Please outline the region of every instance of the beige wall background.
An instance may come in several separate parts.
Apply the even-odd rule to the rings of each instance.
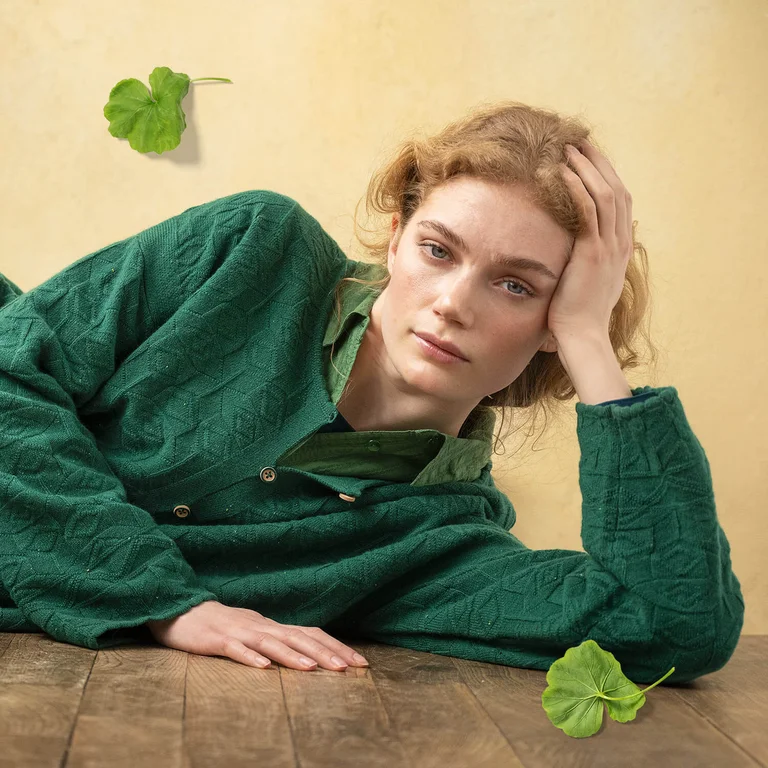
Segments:
[[[765,208],[768,203],[768,103],[765,86],[768,63],[768,2],[764,0],[443,0],[220,0],[213,4],[196,0],[1,0],[0,23],[0,271],[27,291],[81,257],[200,203],[245,189],[268,188],[291,196],[316,217],[352,259],[366,258],[353,236],[352,214],[373,170],[408,132],[435,130],[480,102],[509,98],[583,117],[634,197],[633,211],[651,263],[654,297],[652,330],[661,355],[656,373],[641,369],[627,374],[631,385],[676,386],[690,423],[710,459],[719,516],[747,602],[744,634],[768,633],[768,425],[766,336],[768,329]],[[574,399],[561,422],[550,423],[536,444],[494,459],[494,476],[519,513],[514,533],[532,548],[583,549]],[[143,81],[159,65],[191,77],[229,77],[234,83],[193,83],[182,105],[188,121],[178,149],[159,155],[142,155],[109,134],[102,110],[114,84],[132,76]]]

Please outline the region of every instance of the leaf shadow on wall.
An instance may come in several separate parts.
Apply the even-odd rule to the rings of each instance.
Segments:
[[[194,108],[195,92],[197,88],[213,85],[223,85],[224,83],[216,82],[190,83],[188,94],[181,100],[181,107],[184,113],[186,126],[180,137],[180,143],[175,149],[166,151],[160,154],[149,152],[142,156],[151,160],[164,160],[183,165],[199,164],[200,160],[200,154],[199,139],[194,120]]]

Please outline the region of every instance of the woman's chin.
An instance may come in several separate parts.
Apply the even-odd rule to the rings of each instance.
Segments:
[[[457,394],[456,377],[446,372],[436,370],[428,364],[424,365],[421,360],[415,364],[408,367],[402,379],[408,389],[427,397],[443,400],[455,400]]]

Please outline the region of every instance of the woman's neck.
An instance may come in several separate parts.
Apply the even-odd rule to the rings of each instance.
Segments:
[[[398,387],[402,382],[387,355],[380,329],[378,314],[374,303],[368,325],[358,351],[346,385],[337,405],[339,412],[356,431],[434,429],[457,438],[468,416],[477,404],[469,404],[459,410],[455,402],[451,411],[445,404],[426,398],[418,393],[412,394]]]

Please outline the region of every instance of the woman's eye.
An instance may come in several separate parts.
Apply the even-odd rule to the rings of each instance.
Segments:
[[[445,260],[445,257],[439,257],[434,254],[435,249],[441,252],[447,256],[448,252],[440,246],[435,243],[423,243],[420,247],[427,249],[430,253],[432,258],[440,261]],[[507,292],[514,296],[534,296],[535,294],[523,284],[515,280],[505,280],[505,284],[515,285],[522,289],[523,293],[518,293],[511,290]]]
[[[522,289],[525,293],[516,293],[509,291],[515,295],[533,295],[531,291],[527,289],[524,285],[514,280],[508,280],[504,282],[509,285],[515,285]]]
[[[436,249],[443,252],[444,254],[448,254],[445,250],[438,245],[433,243],[426,243],[422,246],[428,249],[433,257],[436,258],[432,249]]]

